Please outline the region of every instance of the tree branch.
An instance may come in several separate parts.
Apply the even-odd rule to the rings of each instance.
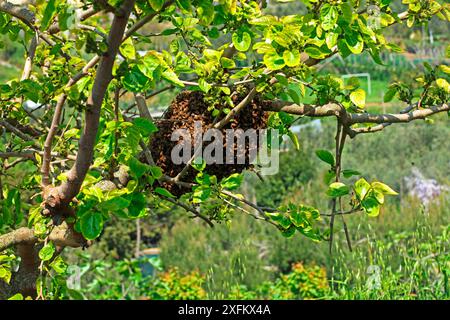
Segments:
[[[379,124],[388,123],[406,123],[415,120],[425,119],[425,118],[437,113],[448,111],[450,110],[450,106],[447,104],[441,104],[443,105],[432,106],[423,109],[407,112],[409,113],[389,114],[372,114],[368,113],[354,114],[349,114],[348,117],[349,123],[353,124],[360,123],[375,123]]]
[[[9,123],[9,122],[2,120],[0,120],[0,126],[2,126],[6,128],[9,131],[13,133],[22,139],[22,140],[32,142],[34,147],[36,148],[40,148],[40,146],[34,139],[17,128]]]
[[[49,240],[53,242],[57,246],[67,246],[75,248],[85,246],[89,243],[84,239],[82,235],[75,232],[72,226],[68,225],[66,222],[62,222],[59,226],[54,226],[49,236]],[[34,234],[34,229],[23,227],[18,229],[14,230],[9,233],[0,236],[0,252],[5,250],[11,247],[16,246],[22,244],[33,244],[38,242],[39,240]]]
[[[290,114],[297,115],[307,116],[312,117],[319,117],[340,116],[346,110],[338,104],[334,103],[329,103],[322,106],[307,104],[294,104],[290,102],[278,100],[273,101],[266,101],[264,107],[266,111],[275,111],[277,112],[282,111]]]
[[[174,0],[169,0],[164,4],[160,10],[160,11],[150,14],[141,19],[137,22],[128,30],[127,31],[123,40],[125,40],[134,34],[134,33],[145,25],[152,20],[157,15],[168,7],[174,3]]]
[[[21,78],[22,81],[29,78],[31,74],[33,61],[35,56],[36,50],[38,43],[39,36],[36,32],[32,37],[27,56],[23,70],[23,72]]]
[[[35,18],[35,14],[32,11],[27,9],[20,6],[15,5],[7,1],[0,1],[0,11],[2,11],[20,20],[26,24],[31,28],[34,29]]]
[[[195,208],[189,205],[175,199],[161,195],[157,195],[160,197],[165,200],[174,204],[184,209],[189,212],[193,213],[196,217],[198,217],[206,222],[210,227],[214,227],[214,225],[211,220],[207,217],[203,215]]]
[[[329,103],[321,106],[306,104],[295,104],[284,101],[277,100],[273,101],[266,101],[264,105],[265,110],[270,111],[283,111],[290,114],[314,117],[326,117],[333,116],[340,117],[345,125],[348,126],[359,123],[369,123],[382,124],[385,128],[388,124],[397,123],[406,123],[415,120],[420,120],[435,114],[447,111],[450,111],[450,106],[446,103],[444,104],[413,111],[411,107],[404,110],[397,114],[393,114],[389,113],[385,114],[355,113],[348,113],[345,108],[336,103]],[[362,129],[369,131],[378,131],[383,128],[378,127],[377,130],[365,128]],[[356,129],[350,129],[357,132],[362,130]],[[353,138],[355,134],[348,134]]]
[[[125,0],[122,6],[123,15],[115,15],[110,31],[108,39],[108,51],[101,59],[94,82],[91,95],[88,99],[85,115],[85,125],[79,143],[79,149],[76,160],[74,165],[67,174],[67,181],[63,182],[58,188],[58,192],[63,202],[69,203],[78,193],[89,168],[93,158],[95,139],[98,130],[101,107],[109,84],[112,78],[112,68],[122,40],[129,17],[134,5],[135,0]]]
[[[49,171],[50,173],[51,153],[52,143],[55,136],[57,132],[61,119],[62,111],[67,97],[67,93],[62,93],[57,102],[52,120],[51,126],[44,143],[44,147],[43,160],[41,169],[42,179],[42,185],[46,186],[50,184],[50,178]],[[66,90],[74,85],[83,77],[88,74],[89,70],[100,60],[100,56],[96,56],[91,59],[81,71],[70,79],[65,88]]]

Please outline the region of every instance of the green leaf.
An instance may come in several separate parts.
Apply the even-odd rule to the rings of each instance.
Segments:
[[[208,186],[196,186],[193,193],[193,198],[192,202],[195,203],[201,203],[209,198],[211,194],[211,188]]]
[[[131,173],[133,173],[134,176],[139,179],[143,174],[149,170],[149,166],[148,165],[141,162],[137,159],[133,157],[131,157],[129,161],[129,166]]]
[[[237,189],[241,184],[243,179],[243,175],[236,173],[235,173],[226,178],[224,178],[221,182],[221,186],[224,188],[231,190]]]
[[[249,72],[249,68],[244,68],[240,70],[234,74],[230,76],[230,79],[240,79],[248,75],[250,71]]]
[[[156,166],[150,166],[150,168],[149,168],[152,175],[155,179],[158,179],[162,177],[163,173],[162,169],[160,167]]]
[[[345,178],[348,178],[352,176],[357,176],[362,174],[358,171],[350,169],[345,169],[347,170],[343,170],[342,173]]]
[[[442,78],[438,78],[436,81],[437,86],[445,91],[445,92],[450,93],[450,85],[447,81],[447,80]]]
[[[331,49],[335,46],[336,46],[339,34],[337,34],[339,33],[329,32],[326,37],[326,43],[328,48]]]
[[[151,121],[149,119],[141,117],[140,117],[133,119],[133,123],[139,130],[144,137],[151,135],[153,133],[157,132],[158,130],[157,126]]]
[[[169,82],[175,85],[180,87],[184,87],[185,86],[183,82],[181,82],[176,74],[172,69],[168,68],[161,74],[162,78],[166,79]]]
[[[18,293],[14,295],[11,297],[7,299],[9,300],[24,300],[24,298],[22,294]]]
[[[290,130],[289,130],[287,134],[289,138],[290,138],[294,145],[296,149],[296,150],[300,150],[300,144],[298,138],[296,134]]]
[[[359,39],[353,42],[354,41],[349,41],[346,37],[345,41],[349,50],[354,54],[359,54],[363,51],[364,47],[364,42],[361,40],[363,39],[359,40]]]
[[[130,201],[126,199],[123,197],[115,197],[113,198],[108,200],[100,203],[98,207],[101,210],[109,211],[112,212],[122,210],[130,206]]]
[[[385,103],[392,101],[392,100],[395,96],[397,92],[398,91],[394,88],[389,88],[391,89],[388,89],[384,96],[384,99],[383,99]]]
[[[143,73],[142,73],[140,69],[137,65],[133,65],[135,66],[131,67],[122,79],[122,83],[126,89],[127,89],[132,92],[140,92],[144,91],[147,86],[149,82],[149,78]]]
[[[350,93],[350,99],[354,105],[355,104],[358,108],[364,108],[366,100],[366,94],[364,90],[362,89],[357,89]]]
[[[339,53],[341,54],[344,59],[352,53],[349,49],[346,41],[344,40],[346,39],[338,39],[337,44]]]
[[[165,1],[163,0],[149,0],[150,5],[154,11],[160,11],[163,6]]]
[[[369,44],[370,51],[369,52],[372,58],[375,62],[376,63],[383,66],[385,65],[382,60],[380,54],[379,50],[378,48],[374,46]]]
[[[377,200],[379,204],[383,204],[384,202],[384,198],[385,198],[383,193],[376,190],[372,190],[371,196],[372,195]]]
[[[67,289],[67,293],[69,294],[71,300],[86,300],[86,297],[80,292],[76,290],[71,289]]]
[[[145,214],[145,210],[147,203],[145,195],[141,193],[133,193],[133,196],[131,200],[130,206],[128,207],[128,211],[129,217],[136,218],[137,218]]]
[[[51,242],[47,243],[43,248],[40,249],[39,253],[39,257],[42,261],[46,261],[50,260],[53,256],[55,252],[55,247],[53,243]]]
[[[288,88],[288,92],[287,92],[289,96],[292,100],[294,103],[299,104],[301,103],[301,99],[300,95],[297,90],[291,89],[293,88]]]
[[[213,21],[214,21],[215,16],[215,12],[213,3],[208,0],[203,0],[205,1],[200,1],[200,2],[197,7],[197,13],[200,19],[201,24],[205,25],[205,26],[209,25]]]
[[[412,15],[408,17],[407,20],[407,27],[411,28],[414,24],[415,21],[415,17]]]
[[[355,182],[354,189],[356,194],[359,199],[360,200],[364,199],[367,193],[370,189],[371,187],[369,183],[363,178],[360,178],[359,180]]]
[[[250,47],[252,42],[251,37],[249,33],[244,31],[245,32],[236,32],[232,34],[232,42],[235,48],[239,51],[243,52],[247,51]]]
[[[57,1],[55,0],[48,0],[47,3],[46,7],[44,11],[42,20],[41,21],[41,30],[43,31],[47,29],[52,21],[52,19],[56,13],[56,7]]]
[[[135,59],[136,57],[136,51],[132,41],[132,40],[131,36],[124,41],[120,47],[120,51],[123,56],[128,59]]]
[[[441,71],[447,74],[450,74],[450,67],[446,65],[440,65],[439,68]]]
[[[378,216],[379,214],[380,209],[380,205],[376,198],[372,196],[364,199],[361,203],[361,205],[364,210],[369,216],[374,217]]]
[[[277,222],[281,220],[283,217],[283,215],[279,212],[266,212],[265,215],[270,219],[273,221]]]
[[[329,189],[327,191],[327,195],[333,198],[344,196],[348,194],[350,190],[350,188],[346,185],[343,183],[339,182],[335,182],[329,185]]]
[[[183,13],[188,14],[192,12],[190,12],[191,8],[191,1],[189,0],[177,0],[175,1],[177,5],[181,10]]]
[[[171,41],[169,46],[170,52],[174,55],[175,55],[179,52],[180,48],[180,45],[177,39],[175,39]]]
[[[320,13],[321,27],[326,31],[331,29],[334,28],[337,22],[338,16],[338,12],[337,8],[326,3],[322,7],[320,11]]]
[[[12,274],[11,270],[8,268],[4,267],[0,265],[0,280],[1,280],[9,284],[11,280]]]
[[[321,59],[325,57],[327,55],[323,53],[322,52],[318,47],[312,46],[307,46],[304,51],[308,54],[309,57],[316,59]]]
[[[342,17],[345,22],[349,25],[351,24],[352,20],[353,13],[352,6],[347,2],[343,2],[340,7],[342,12]]]
[[[104,223],[103,217],[101,213],[96,211],[87,211],[80,219],[81,234],[88,240],[93,240],[97,238],[101,233],[103,229]]]
[[[68,266],[61,256],[59,256],[49,265],[59,274],[64,274],[67,272]]]
[[[292,224],[290,217],[286,216],[287,215],[282,215],[278,221],[279,225],[285,229],[288,229]]]
[[[148,55],[144,56],[141,62],[143,62],[138,65],[138,68],[144,75],[150,79],[153,79],[155,75],[155,71],[160,69],[161,66],[166,64],[159,58],[159,57],[154,54],[146,54]]]
[[[192,162],[191,166],[198,171],[201,172],[206,168],[206,162],[203,158],[199,157],[198,157]]]
[[[234,68],[236,67],[236,63],[231,59],[224,57],[223,56],[220,60],[221,64],[223,68]]]
[[[384,194],[391,195],[397,195],[399,194],[387,185],[383,183],[379,182],[373,182],[371,185],[373,189],[378,191]]]
[[[332,166],[334,166],[335,162],[335,159],[332,153],[326,150],[316,150],[316,153],[317,157],[323,161],[331,165]]]
[[[266,66],[271,70],[278,70],[283,68],[286,64],[282,56],[278,55],[277,53],[273,51],[265,54],[263,59]]]
[[[65,31],[69,29],[75,24],[76,16],[76,10],[75,8],[71,6],[65,5],[63,8],[59,10],[58,15],[58,24],[60,28],[61,31]]]
[[[299,211],[295,211],[290,214],[290,219],[294,226],[297,227],[302,227],[305,221],[305,220],[302,215]]]
[[[159,187],[158,187],[156,188],[155,188],[154,192],[164,196],[166,197],[173,198],[177,198],[167,190],[163,188]]]
[[[387,47],[394,52],[398,53],[402,53],[405,51],[402,48],[397,45],[393,43],[388,43],[390,44],[386,44],[386,48]]]
[[[282,235],[287,238],[289,238],[293,237],[293,234],[294,236],[296,230],[295,226],[290,226],[290,227],[284,230],[282,230]]]
[[[74,128],[70,129],[65,132],[64,133],[63,138],[67,140],[73,137],[77,137],[79,135],[79,131],[81,131],[77,128]]]
[[[283,52],[283,58],[286,65],[290,67],[294,67],[299,65],[300,63],[300,54],[299,50],[295,49],[293,50],[287,50]]]
[[[198,86],[203,92],[208,93],[209,91],[212,87],[212,85],[207,82],[204,78],[200,78],[198,82]]]

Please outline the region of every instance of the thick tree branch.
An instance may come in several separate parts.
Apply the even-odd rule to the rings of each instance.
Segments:
[[[44,147],[44,151],[43,164],[41,170],[43,186],[50,185],[50,179],[49,175],[51,159],[50,155],[52,142],[56,133],[60,120],[61,112],[64,104],[67,98],[67,94],[63,93],[59,98],[56,106],[51,128],[48,134]],[[101,56],[95,56],[88,62],[81,72],[71,78],[66,86],[66,89],[76,84],[81,79],[87,75],[90,68],[94,67],[100,60]],[[160,12],[156,12],[145,17],[139,21],[128,30],[122,38],[122,42],[124,41],[156,16]],[[162,7],[161,11],[168,7],[174,1],[169,1]],[[90,13],[94,14],[98,12],[93,9]]]
[[[15,5],[7,1],[2,1],[0,0],[0,11],[4,12],[20,20],[26,24],[31,28],[34,29],[35,18],[35,14],[30,10],[27,9],[20,6]]]
[[[36,297],[36,281],[39,274],[39,264],[41,263],[38,256],[38,252],[42,245],[36,245],[40,240],[35,237],[33,229],[26,228],[20,228],[7,234],[0,236],[0,252],[10,247],[15,246],[17,255],[21,257],[21,261],[18,272],[13,273],[11,280],[9,285],[0,280],[0,299],[6,299],[17,293],[21,293],[25,296]],[[61,225],[54,226],[48,237],[48,241],[52,241],[57,247],[83,247],[90,244],[82,236],[74,231],[65,221]]]
[[[450,110],[450,105],[446,104],[441,104],[443,105],[432,106],[423,109],[411,111],[407,113],[391,114],[372,114],[368,113],[354,114],[349,114],[348,119],[349,123],[353,124],[360,123],[374,123],[378,124],[389,123],[406,123],[415,120],[425,119],[425,118],[437,113],[448,111]]]
[[[370,123],[381,124],[385,126],[392,123],[406,123],[415,120],[421,120],[438,113],[450,111],[450,106],[447,104],[438,105],[418,110],[410,111],[412,108],[408,108],[397,114],[390,113],[384,114],[358,113],[348,113],[344,107],[336,103],[331,103],[320,106],[307,104],[295,104],[284,101],[276,100],[274,101],[266,101],[264,108],[268,111],[283,111],[290,114],[314,117],[324,117],[335,116],[341,118],[344,125],[348,126],[359,123]],[[372,129],[363,128],[367,131]],[[349,135],[353,137],[354,133]]]
[[[129,17],[134,5],[135,0],[125,0],[122,6],[122,15],[115,15],[110,31],[108,39],[108,51],[101,59],[94,82],[91,95],[88,99],[85,115],[85,123],[79,143],[79,149],[76,160],[74,165],[67,174],[67,181],[63,182],[57,189],[63,203],[69,203],[78,193],[92,161],[93,157],[95,140],[98,129],[100,116],[100,112],[107,89],[112,77],[112,68],[122,40]]]
[[[53,242],[56,246],[71,247],[77,248],[78,247],[86,246],[88,243],[82,236],[82,235],[75,232],[72,227],[65,222],[62,222],[59,226],[54,226],[49,236],[49,240]],[[5,250],[11,247],[16,246],[22,244],[33,244],[38,242],[39,240],[34,234],[34,230],[26,227],[22,227],[11,232],[0,236],[0,252]]]
[[[313,117],[320,117],[339,116],[345,112],[345,109],[340,105],[335,103],[331,103],[320,106],[308,104],[292,104],[294,103],[278,100],[273,101],[269,101],[265,103],[264,108],[268,111],[282,111],[290,114],[297,115]]]

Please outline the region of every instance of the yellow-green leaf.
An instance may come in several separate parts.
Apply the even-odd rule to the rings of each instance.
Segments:
[[[300,54],[299,50],[295,49],[293,50],[287,50],[283,52],[283,58],[287,66],[292,67],[294,67],[300,64]]]
[[[382,192],[383,194],[392,195],[398,195],[398,193],[392,189],[392,188],[385,184],[380,182],[373,182],[371,185],[373,189]]]
[[[448,93],[450,93],[450,85],[447,81],[447,80],[442,78],[438,78],[436,81],[437,86],[441,88],[447,92]]]
[[[359,108],[364,108],[366,100],[366,94],[364,90],[362,89],[357,89],[350,94],[350,99],[354,105],[355,105]]]
[[[282,56],[279,55],[275,52],[271,52],[264,55],[264,62],[269,69],[272,70],[278,70],[283,68],[286,64]]]

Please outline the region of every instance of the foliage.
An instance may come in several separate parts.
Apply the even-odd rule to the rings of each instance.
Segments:
[[[292,271],[286,275],[282,275],[273,282],[266,282],[257,287],[255,291],[249,291],[243,286],[233,288],[228,298],[231,299],[272,299],[289,300],[294,299],[298,300],[323,298],[330,291],[325,269],[322,267],[311,265],[313,266],[305,266],[301,263],[297,263],[292,266]]]
[[[159,275],[157,279],[152,283],[148,293],[147,294],[149,299],[166,300],[194,300],[203,299],[206,297],[206,293],[202,287],[204,280],[196,271],[186,275],[181,275],[177,269],[171,269],[163,274]]]

